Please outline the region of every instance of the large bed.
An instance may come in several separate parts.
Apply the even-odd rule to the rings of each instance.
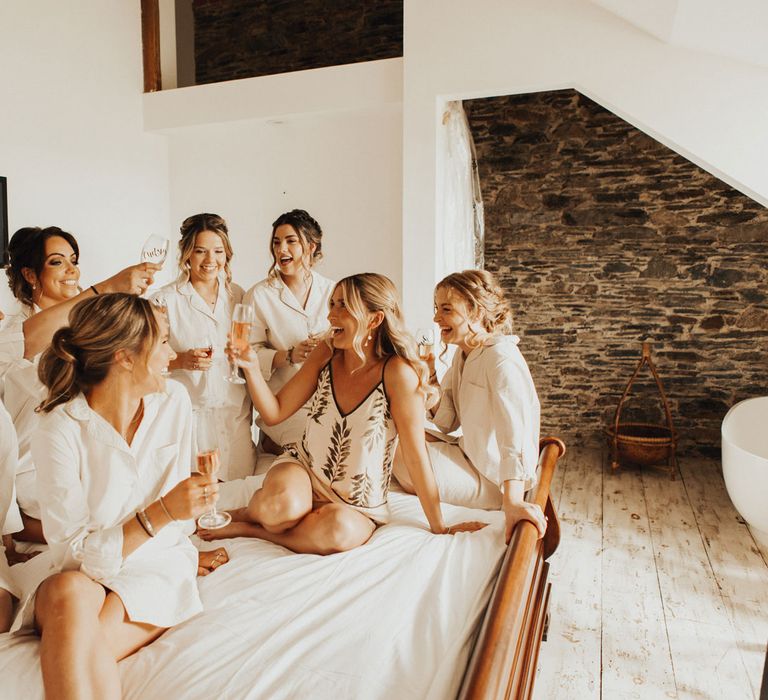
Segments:
[[[557,547],[558,523],[549,499],[549,484],[558,458],[565,450],[561,442],[551,438],[542,441],[539,483],[531,498],[547,509],[550,524],[548,535],[540,542],[532,524],[520,523],[508,548],[503,543],[503,515],[443,505],[447,522],[475,519],[490,523],[480,532],[437,537],[429,533],[417,498],[401,493],[391,493],[392,522],[378,529],[366,546],[333,556],[298,555],[265,541],[245,539],[224,540],[231,562],[199,581],[205,611],[120,663],[124,698],[139,700],[252,699],[375,700],[379,699],[518,698],[529,697],[546,613],[546,557]],[[36,636],[0,636],[0,698],[43,698]]]

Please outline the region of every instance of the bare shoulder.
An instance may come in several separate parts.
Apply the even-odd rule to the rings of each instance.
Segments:
[[[419,379],[416,371],[408,361],[398,356],[393,356],[387,361],[384,372],[384,380],[387,391],[391,394],[404,393],[411,393],[415,391],[419,383]]]

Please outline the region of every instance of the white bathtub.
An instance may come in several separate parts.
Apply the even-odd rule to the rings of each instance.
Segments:
[[[725,483],[730,497],[736,509],[748,524],[754,537],[768,548],[768,396],[744,400],[731,408],[722,422],[722,464]]]

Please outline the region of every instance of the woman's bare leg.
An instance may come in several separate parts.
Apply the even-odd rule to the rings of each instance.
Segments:
[[[104,588],[80,572],[70,571],[54,575],[43,582],[38,590],[35,606],[36,621],[41,633],[40,655],[46,700],[97,700],[121,697],[120,679],[117,667],[117,661],[157,637],[164,631],[155,627],[125,622],[125,611],[121,601],[114,593],[107,594]]]
[[[375,524],[363,514],[345,505],[328,503],[306,515],[295,527],[283,532],[271,532],[258,525],[251,525],[253,536],[278,544],[298,553],[329,554],[351,550],[367,542],[375,529]]]
[[[253,529],[256,524],[266,531],[277,533],[283,532],[295,526],[312,508],[312,488],[309,476],[302,466],[294,462],[282,462],[268,471],[261,488],[255,492],[247,507],[231,511],[233,522],[228,526],[214,530],[199,529],[198,535],[206,541],[235,537],[260,537]]]

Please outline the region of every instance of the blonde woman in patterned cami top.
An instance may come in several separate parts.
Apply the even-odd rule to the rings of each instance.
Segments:
[[[419,360],[414,341],[405,330],[394,284],[382,275],[367,273],[344,278],[334,287],[328,317],[332,329],[327,341],[318,345],[295,376],[275,396],[264,380],[254,355],[249,347],[236,359],[244,371],[250,396],[266,424],[282,422],[310,400],[306,429],[300,443],[291,445],[276,461],[246,507],[233,511],[233,522],[223,529],[198,533],[204,539],[250,536],[269,540],[297,552],[324,554],[349,550],[365,543],[378,525],[388,521],[388,492],[394,454],[398,441],[432,533],[445,534],[479,529],[485,524],[473,522],[447,526],[442,517],[437,488],[426,451],[423,430],[424,403],[432,396],[426,365]]]

